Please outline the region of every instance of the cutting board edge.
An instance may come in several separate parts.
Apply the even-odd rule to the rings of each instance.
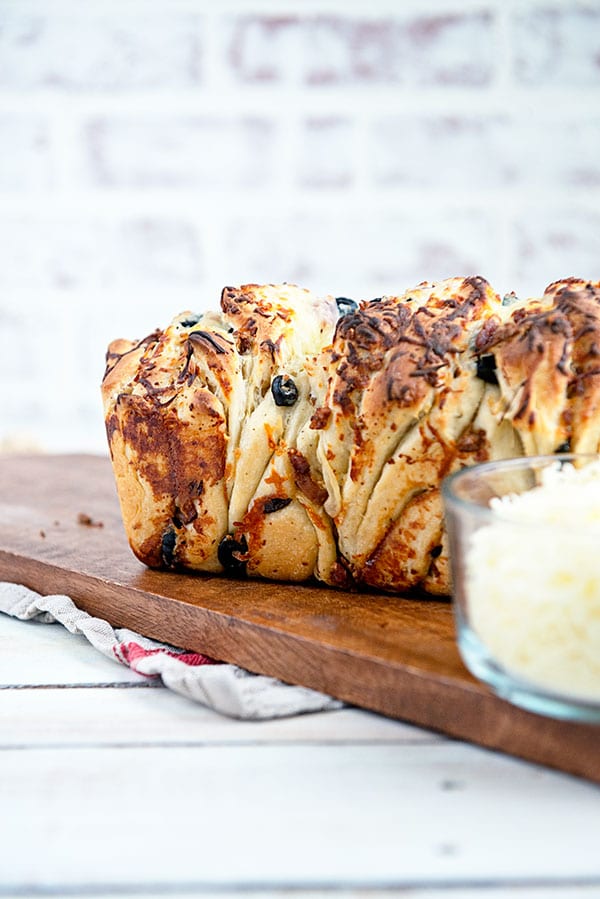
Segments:
[[[229,619],[237,633],[234,648],[230,650],[220,641],[210,642],[221,627],[216,627],[202,647],[194,642],[185,648],[195,649],[252,671],[327,693],[342,701],[496,751],[504,753],[600,784],[600,758],[594,763],[593,747],[599,731],[590,726],[570,725],[522,711],[495,696],[484,685],[441,678],[335,647],[330,649],[328,663],[323,667],[322,648],[308,637],[275,632],[259,624],[251,624],[219,612],[133,589],[142,603],[158,599],[168,603],[175,602],[188,615],[205,616],[213,627],[219,619]],[[76,573],[49,562],[31,559],[10,551],[0,550],[0,578],[24,584],[37,592],[61,592],[71,596],[85,612],[108,619],[114,627],[128,627],[152,638],[182,646],[176,631],[160,626],[140,627],[140,616],[123,610],[116,616],[107,611],[104,591],[124,592],[126,588],[104,579]],[[23,574],[13,577],[6,563],[23,565]],[[458,692],[462,703],[462,714],[458,716],[451,713]],[[365,695],[365,676],[377,687]],[[355,668],[358,663],[363,676],[358,687]],[[565,744],[571,744],[567,763],[563,759]],[[298,643],[305,652],[298,664]],[[226,652],[211,652],[223,644]],[[94,588],[90,593],[82,583]],[[537,749],[531,752],[531,741]]]

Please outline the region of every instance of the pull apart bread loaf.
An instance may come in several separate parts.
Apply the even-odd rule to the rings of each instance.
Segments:
[[[181,314],[165,329],[136,342],[116,340],[109,347],[103,393],[107,431],[125,527],[133,552],[148,566],[298,581],[313,577],[330,585],[349,587],[362,584],[396,593],[415,587],[436,595],[450,592],[448,559],[439,484],[452,471],[479,461],[568,450],[597,452],[600,442],[600,285],[570,279],[550,285],[542,298],[522,301],[510,296],[501,300],[484,279],[475,277],[420,285],[405,294],[362,303],[314,295],[291,285],[247,285],[223,290],[220,313]]]

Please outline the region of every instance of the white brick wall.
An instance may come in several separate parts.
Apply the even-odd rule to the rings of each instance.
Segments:
[[[214,307],[224,283],[288,279],[319,290],[360,298],[398,291],[419,280],[480,272],[499,290],[533,294],[561,275],[600,278],[600,0],[113,0],[0,0],[0,447],[24,440],[48,449],[105,449],[98,391],[106,343],[113,336],[141,336],[183,309]]]

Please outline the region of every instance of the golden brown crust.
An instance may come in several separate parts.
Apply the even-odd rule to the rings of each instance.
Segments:
[[[401,518],[419,492],[436,489],[457,456],[457,442],[477,411],[484,385],[475,376],[470,347],[483,322],[500,313],[501,301],[483,278],[453,279],[438,285],[423,284],[401,297],[390,297],[363,306],[353,315],[340,320],[328,360],[329,377],[327,393],[317,421],[311,425],[320,430],[321,452],[340,490],[330,497],[326,509],[335,522],[340,552],[357,582],[374,583],[374,554],[381,560],[394,553],[395,536],[402,528]],[[389,571],[376,585],[392,590],[406,589],[407,558],[396,568],[396,580]],[[437,528],[441,531],[441,513],[436,513]]]
[[[569,380],[567,391],[568,395],[568,408],[565,414],[565,425],[569,431],[569,449],[574,452],[596,452],[600,444],[600,283],[593,284],[570,279],[552,286],[545,293],[554,296],[554,305],[568,320],[572,330],[571,363],[567,369]]]
[[[573,334],[569,318],[555,307],[532,310],[518,309],[511,316],[510,321],[495,331],[491,338],[480,344],[481,352],[493,354],[505,406],[503,415],[518,432],[527,455],[551,453],[565,440],[566,434],[563,415],[567,402],[570,350]]]
[[[182,313],[164,332],[160,331],[138,344],[118,340],[109,347],[107,370],[103,384],[106,425],[126,531],[135,554],[148,565],[212,571],[245,566],[248,574],[292,580],[312,576],[320,544],[317,527],[297,497],[293,459],[299,427],[314,411],[308,374],[314,359],[306,354],[306,337],[299,325],[300,315],[311,340],[319,346],[331,339],[337,310],[333,298],[318,298],[295,287],[246,285],[238,290],[224,290],[221,315]],[[290,407],[284,402],[292,384],[296,399]],[[280,394],[271,385],[279,378]]]
[[[335,302],[289,285],[247,285],[223,290],[220,313],[182,314],[164,331],[157,331],[140,342],[114,341],[109,348],[103,390],[106,425],[126,531],[134,552],[148,565],[300,581],[311,577],[339,587],[363,584],[395,593],[416,587],[438,595],[450,592],[448,554],[439,487],[447,473],[489,459],[561,450],[598,451],[600,444],[600,284],[571,278],[552,283],[540,299],[502,301],[483,278],[457,278],[434,284],[423,283],[404,295],[364,303],[339,319]]]

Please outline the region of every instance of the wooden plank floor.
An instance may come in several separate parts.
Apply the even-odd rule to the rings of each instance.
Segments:
[[[352,708],[270,722],[237,722],[192,703],[100,656],[83,640],[57,626],[0,618],[0,895],[132,896],[155,895],[238,895],[241,890],[272,897],[289,893],[353,895],[408,895],[423,898],[467,896],[473,899],[568,897],[577,899],[600,894],[600,789],[593,784],[436,735],[415,727]]]

